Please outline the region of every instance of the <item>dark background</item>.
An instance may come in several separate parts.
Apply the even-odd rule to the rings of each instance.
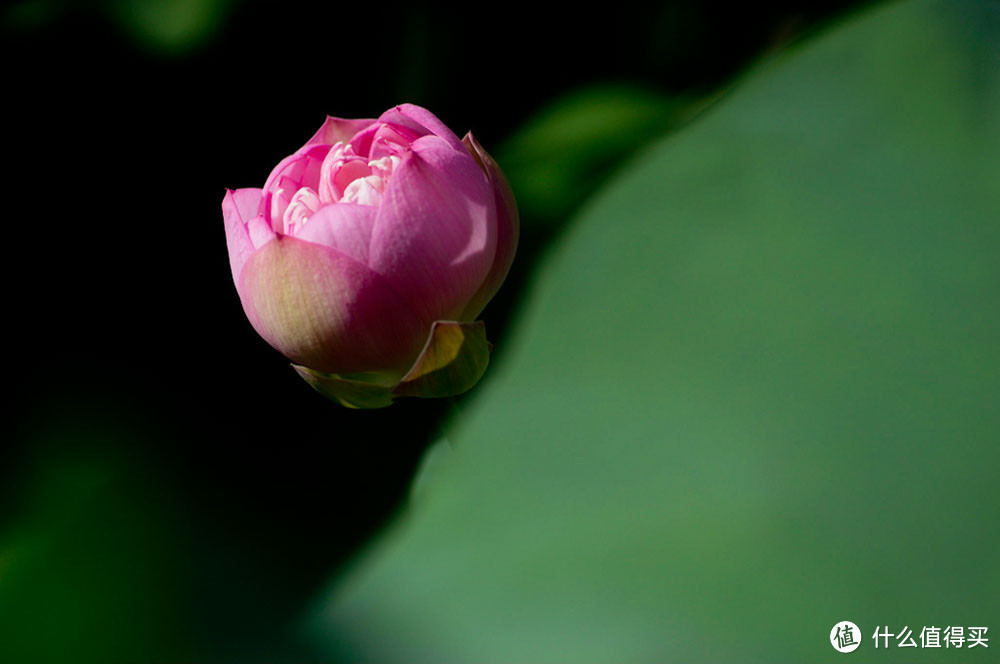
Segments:
[[[261,658],[310,655],[293,651],[281,631],[307,598],[400,507],[418,462],[452,403],[404,401],[383,412],[342,410],[313,393],[248,325],[233,287],[219,208],[225,188],[261,186],[270,168],[312,134],[326,116],[371,117],[405,100],[428,107],[460,135],[471,129],[487,149],[516,162],[515,134],[535,113],[566,93],[597,83],[635,86],[693,113],[761,54],[783,48],[855,5],[849,2],[705,3],[688,2],[620,3],[605,9],[516,3],[477,9],[419,5],[267,2],[168,3],[175,15],[144,2],[27,2],[5,7],[3,37],[7,155],[5,295],[9,433],[0,451],[0,585],[5,563],[21,565],[0,597],[0,611],[15,617],[0,624],[0,652],[56,661],[72,651],[79,662],[94,658]],[[505,324],[538,259],[565,217],[632,145],[625,145],[555,212],[522,201],[523,240],[511,279],[483,316],[501,361]],[[656,122],[651,135],[673,128]]]

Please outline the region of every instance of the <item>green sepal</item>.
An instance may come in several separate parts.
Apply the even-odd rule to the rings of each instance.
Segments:
[[[291,364],[297,373],[320,394],[349,408],[362,409],[374,409],[389,406],[397,397],[415,397],[430,398],[456,396],[472,388],[481,378],[487,367],[492,346],[486,339],[485,325],[482,321],[472,322],[435,321],[425,344],[414,364],[401,380],[396,381],[384,374],[373,373],[344,375],[321,372],[299,365]]]
[[[371,409],[382,408],[392,404],[392,385],[387,386],[374,382],[369,382],[313,370],[299,365],[291,364],[297,373],[318,392],[324,396],[347,407],[357,409]]]
[[[469,322],[437,321],[433,323],[428,340],[413,366],[393,390],[394,395],[432,398],[458,395],[472,388],[484,374],[489,361],[490,345],[487,340],[484,321]]]

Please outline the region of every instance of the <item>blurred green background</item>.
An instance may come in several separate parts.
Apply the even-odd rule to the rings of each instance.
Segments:
[[[385,73],[362,91],[315,64],[330,47],[303,28],[335,17],[328,6],[265,3],[80,3],[39,0],[4,10],[5,61],[28,62],[11,74],[23,103],[14,108],[15,220],[9,241],[27,260],[5,264],[17,324],[8,369],[18,393],[9,401],[11,434],[0,452],[0,662],[202,661],[207,662],[647,662],[994,661],[996,649],[873,648],[874,627],[988,626],[999,624],[1000,424],[1000,5],[986,0],[768,6],[725,11],[689,3],[627,5],[610,17],[519,11],[457,19],[440,8],[399,7],[400,29],[346,59]],[[370,116],[401,98],[427,105],[460,133],[470,127],[505,168],[518,198],[525,230],[515,271],[484,317],[497,350],[486,380],[456,404],[415,402],[369,413],[340,410],[311,393],[249,328],[232,289],[218,208],[222,187],[256,186],[273,163],[309,135],[323,115]],[[862,646],[849,655],[831,648],[829,630],[845,619],[862,627]]]
[[[993,625],[999,618],[998,528],[1000,265],[1000,69],[996,7],[919,2],[875,10],[761,66],[692,126],[649,147],[590,202],[542,271],[513,335],[509,360],[451,429],[411,514],[319,602],[308,632],[317,642],[359,661],[761,661],[988,661],[986,651],[874,650],[871,635],[878,624],[897,634],[904,626]],[[867,640],[851,655],[836,653],[826,639],[841,619],[860,625]]]

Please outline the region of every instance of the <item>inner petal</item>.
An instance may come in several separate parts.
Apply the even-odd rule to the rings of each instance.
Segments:
[[[382,124],[376,131],[374,135],[370,152],[371,158],[375,159],[394,155],[398,157],[406,152],[418,135],[412,131],[402,126],[386,124]]]
[[[376,175],[382,179],[383,183],[387,183],[395,168],[401,161],[400,157],[393,155],[374,160],[368,162],[368,166],[371,170],[372,174]]]
[[[340,202],[347,203],[354,203],[362,205],[378,206],[381,201],[381,195],[384,188],[383,180],[378,175],[370,175],[365,177],[356,179],[348,185]]]
[[[367,176],[371,173],[364,158],[355,154],[352,146],[338,143],[331,150],[324,161],[321,168],[318,194],[320,201],[324,204],[339,202],[344,194],[345,190],[350,183],[359,178]]]
[[[315,190],[309,187],[303,187],[296,192],[285,209],[283,217],[283,232],[287,235],[294,235],[322,205],[319,196]]]

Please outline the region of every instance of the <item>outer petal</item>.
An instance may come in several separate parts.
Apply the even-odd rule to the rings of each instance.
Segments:
[[[338,142],[348,143],[354,135],[362,131],[376,121],[372,119],[344,119],[328,116],[320,128],[295,154],[300,154],[315,145],[332,145]]]
[[[246,262],[255,251],[246,224],[256,213],[262,194],[261,189],[248,189],[233,190],[227,189],[223,200],[222,206],[230,263],[234,281],[238,287],[239,277]]]
[[[444,140],[451,146],[457,150],[462,148],[462,144],[456,134],[452,131],[431,112],[421,107],[411,104],[402,104],[388,110],[380,116],[379,121],[398,125],[408,128],[419,136],[424,136],[430,134],[436,135]]]
[[[443,139],[427,135],[414,142],[412,151],[406,155],[397,167],[382,199],[372,234],[369,265],[380,274],[423,316],[433,320],[453,320],[458,316],[483,282],[493,263],[496,244],[496,217],[492,188],[482,170],[464,146],[458,151],[451,149]]]
[[[246,188],[233,191],[233,198],[239,214],[244,223],[248,223],[252,218],[256,216],[260,201],[263,194],[262,189],[250,188]]]
[[[519,238],[519,216],[513,193],[507,180],[493,159],[478,143],[470,131],[463,141],[485,172],[493,188],[497,214],[497,245],[493,264],[484,282],[460,316],[460,320],[474,320],[499,289],[508,273],[514,258]]]
[[[363,265],[334,249],[292,237],[279,235],[247,259],[238,286],[245,312],[257,332],[274,347],[294,362],[322,372],[341,373],[381,370],[406,372],[424,342],[429,323],[420,320],[380,277]]]
[[[367,264],[370,240],[377,210],[373,206],[344,203],[337,203],[322,207],[314,214],[296,235],[300,239],[323,245],[339,251],[351,257],[360,263]]]

